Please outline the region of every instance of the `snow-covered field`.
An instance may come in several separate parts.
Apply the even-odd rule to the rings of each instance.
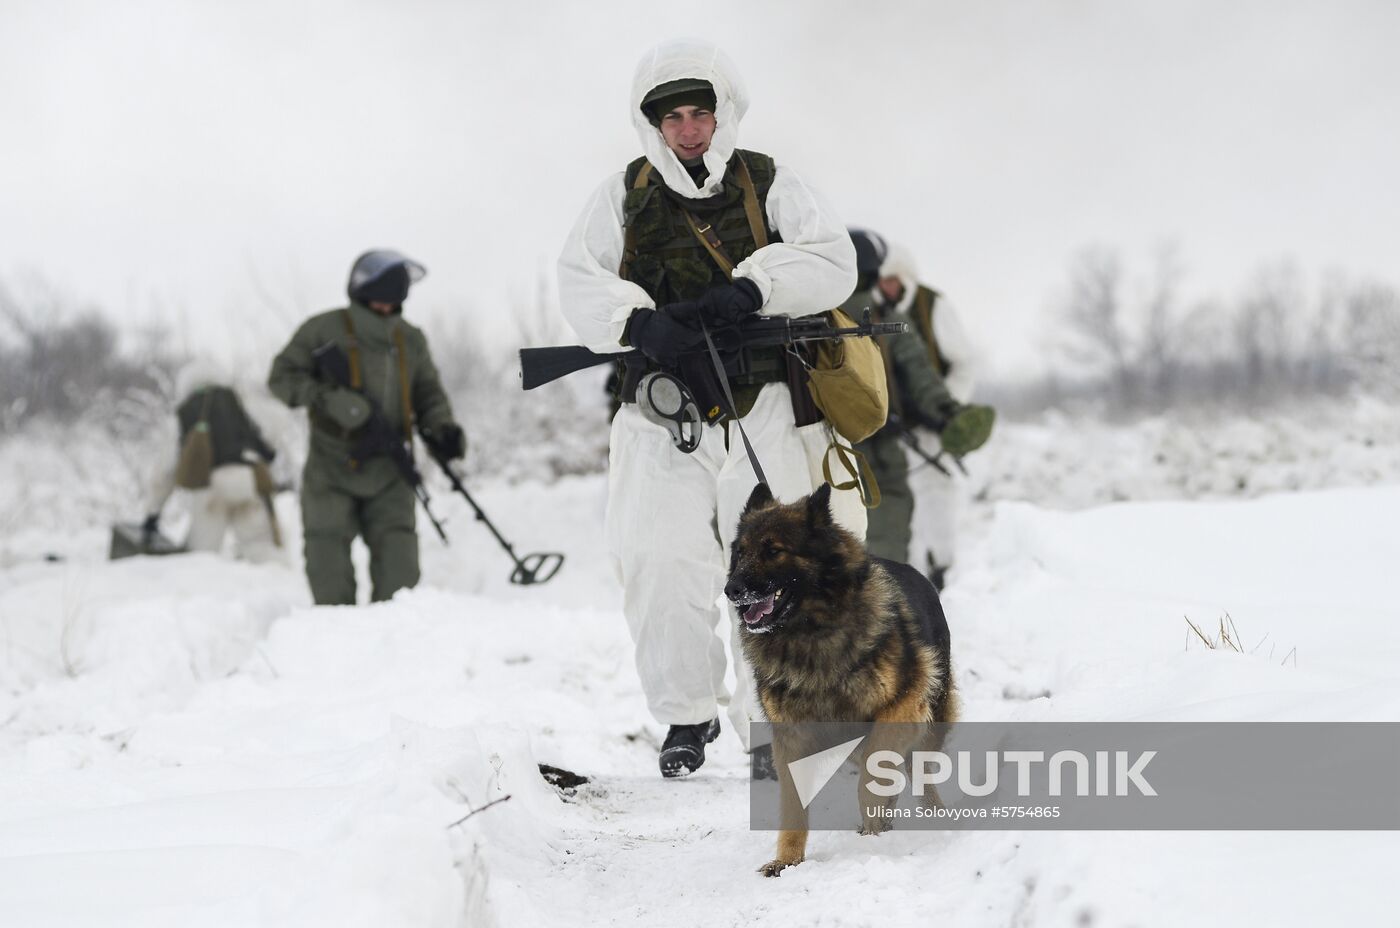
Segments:
[[[63,488],[70,475],[51,440],[23,436],[0,445],[0,762],[0,925],[931,925],[1372,925],[1390,918],[1389,877],[1400,835],[1344,832],[987,832],[812,835],[808,862],[768,881],[753,870],[771,856],[773,835],[748,831],[747,760],[727,731],[695,777],[662,782],[654,765],[661,729],[646,716],[600,531],[606,482],[597,474],[541,483],[484,482],[479,500],[520,550],[564,550],[565,569],[546,587],[510,587],[508,562],[460,501],[438,494],[453,546],[423,534],[424,584],[382,606],[312,609],[293,551],[285,566],[259,568],[203,555],[105,562],[106,518],[135,516],[116,467],[98,468],[108,486],[84,509]],[[1355,403],[1283,418],[1148,423],[1120,430],[1062,419],[1006,428],[974,459],[964,553],[944,599],[969,720],[1400,720],[1400,612],[1389,571],[1400,558],[1400,427],[1383,403]],[[1211,633],[1228,612],[1247,651],[1208,650],[1190,637],[1184,616]],[[589,784],[561,793],[538,775],[540,762],[587,775]],[[299,538],[294,497],[278,499],[288,537]]]

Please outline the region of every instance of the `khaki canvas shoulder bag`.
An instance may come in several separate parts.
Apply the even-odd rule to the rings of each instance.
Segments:
[[[867,335],[823,342],[818,345],[815,362],[808,372],[808,388],[814,401],[840,436],[852,443],[863,441],[884,426],[889,413],[889,395],[884,358],[875,340]],[[844,328],[856,325],[855,321],[839,308],[825,313],[833,327]]]

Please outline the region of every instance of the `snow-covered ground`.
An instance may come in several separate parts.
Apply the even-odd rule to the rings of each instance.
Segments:
[[[747,760],[727,731],[700,772],[685,781],[661,781],[654,765],[661,729],[646,716],[600,531],[605,481],[597,474],[544,483],[484,483],[479,501],[520,550],[561,549],[569,561],[550,585],[510,587],[508,562],[460,500],[437,494],[453,546],[423,534],[424,584],[384,605],[313,609],[292,552],[285,566],[257,567],[203,555],[105,562],[105,518],[134,515],[118,477],[85,508],[74,505],[52,442],[21,438],[1,444],[0,610],[0,924],[11,925],[912,925],[1372,925],[1390,917],[1389,870],[1400,851],[1394,832],[1006,832],[813,834],[807,862],[770,881],[753,871],[771,856],[773,835],[748,831]],[[1381,404],[1362,404],[1281,420],[1220,420],[1188,427],[1164,419],[1121,430],[1064,420],[1008,427],[970,464],[979,501],[966,511],[966,546],[945,600],[969,720],[1400,720],[1400,613],[1388,570],[1400,559],[1400,433]],[[1211,633],[1227,612],[1244,639],[1246,654],[1193,644],[1184,616]],[[539,777],[540,762],[587,775],[590,783],[563,793]],[[288,537],[299,538],[294,498],[278,500]]]

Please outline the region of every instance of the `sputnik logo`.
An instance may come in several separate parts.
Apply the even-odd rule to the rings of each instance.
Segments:
[[[806,810],[866,736],[862,736],[833,747],[790,762],[788,768],[802,806]]]

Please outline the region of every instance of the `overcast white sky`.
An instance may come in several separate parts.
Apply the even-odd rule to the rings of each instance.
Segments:
[[[632,68],[646,47],[679,34],[718,40],[744,73],[753,101],[740,144],[771,153],[825,191],[850,224],[868,225],[912,246],[929,281],[951,295],[1002,373],[1032,358],[1073,256],[1086,243],[1110,244],[1143,264],[1159,242],[1178,242],[1195,291],[1230,295],[1265,261],[1291,255],[1312,273],[1331,268],[1400,282],[1400,54],[1400,3],[1057,0],[1042,3],[889,1],[609,3],[294,2],[0,0],[0,280],[38,274],[129,319],[165,318],[214,343],[277,347],[302,315],[338,304],[352,257],[369,246],[398,247],[430,268],[408,309],[429,328],[459,316],[505,344],[510,315],[533,294],[590,190],[639,152],[626,112]]]

